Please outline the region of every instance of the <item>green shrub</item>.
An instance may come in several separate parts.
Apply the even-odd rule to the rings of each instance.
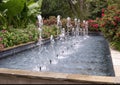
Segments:
[[[120,42],[118,41],[114,41],[116,42],[112,42],[110,43],[112,48],[116,50],[120,51]]]
[[[57,34],[57,30],[59,35],[60,31],[57,27],[56,25],[46,26],[44,24],[42,34],[42,38],[48,38],[52,35],[55,37]]]
[[[118,31],[120,24],[120,10],[117,5],[112,5],[108,6],[108,8],[104,10],[103,14],[102,12],[102,17],[99,22],[101,27],[102,27],[101,31],[103,32],[106,38],[108,38],[108,40],[113,41],[115,36],[116,36],[116,33],[120,31]]]
[[[15,28],[17,29],[13,28],[8,30],[1,30],[0,33],[0,44],[2,49],[4,47],[5,48],[10,47],[16,45],[23,44],[21,43],[26,43],[32,41],[37,41],[39,37],[39,31],[35,28],[27,26],[29,27],[25,29],[19,29]],[[2,46],[3,44],[3,47]]]
[[[119,43],[120,39],[120,9],[118,5],[116,4],[112,4],[114,5],[109,5],[106,9],[102,10],[102,17],[99,21],[99,25],[101,26],[100,30],[103,32],[104,36],[108,39],[111,44],[112,48],[114,48],[120,51],[120,41]]]

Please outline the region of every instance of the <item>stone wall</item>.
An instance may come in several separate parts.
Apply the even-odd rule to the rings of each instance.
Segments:
[[[120,78],[118,77],[114,77],[98,76],[91,76],[87,75],[71,74],[60,73],[42,72],[36,72],[21,70],[6,69],[2,69],[1,67],[0,72],[0,84],[84,84],[82,83],[86,84],[90,83],[88,84],[120,84],[120,80],[119,82]]]

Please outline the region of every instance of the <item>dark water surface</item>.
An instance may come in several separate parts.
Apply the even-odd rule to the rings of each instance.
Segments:
[[[112,64],[111,57],[107,41],[105,39],[103,36],[92,36],[86,37],[80,36],[78,37],[71,37],[64,41],[60,41],[60,40],[55,41],[54,45],[48,44],[37,47],[20,53],[15,54],[11,56],[5,57],[7,58],[0,59],[0,68],[1,68],[20,69],[25,70],[49,72],[58,72],[62,73],[79,74],[91,75],[102,76],[114,76],[114,72]]]

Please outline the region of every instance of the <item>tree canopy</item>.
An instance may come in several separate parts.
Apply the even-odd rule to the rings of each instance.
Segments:
[[[47,18],[50,16],[54,16],[61,15],[61,16],[66,18],[67,17],[69,16],[74,18],[76,17],[81,19],[94,18],[96,18],[98,15],[100,18],[101,13],[101,9],[107,6],[107,0],[43,0],[41,12],[42,12],[42,16],[46,17]],[[93,16],[94,14],[94,17]]]

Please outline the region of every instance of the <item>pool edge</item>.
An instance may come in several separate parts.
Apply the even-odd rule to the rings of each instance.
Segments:
[[[98,84],[96,83],[103,84],[120,84],[120,77],[114,77],[98,76],[83,75],[77,74],[70,74],[62,73],[46,72],[35,72],[31,71],[21,70],[10,69],[0,68],[0,76],[1,74],[0,78],[1,76],[0,83],[24,83],[25,83],[25,82],[29,84],[30,82],[27,82],[27,78],[28,79],[32,82],[31,83],[39,83],[45,84],[49,83],[49,84],[53,83],[51,84],[56,83],[60,83],[60,84],[62,83],[64,84],[69,83],[67,84],[75,83],[79,84],[80,83],[91,83],[95,84],[93,83]],[[2,82],[1,79],[4,79],[4,81]],[[35,81],[35,80],[39,80],[36,82]],[[13,78],[12,79],[12,80],[9,79]],[[6,82],[4,82],[5,81],[6,79]],[[9,82],[7,81],[10,80]],[[17,82],[15,81],[18,80]],[[23,79],[25,80],[22,80]],[[22,82],[19,82],[20,81]]]

